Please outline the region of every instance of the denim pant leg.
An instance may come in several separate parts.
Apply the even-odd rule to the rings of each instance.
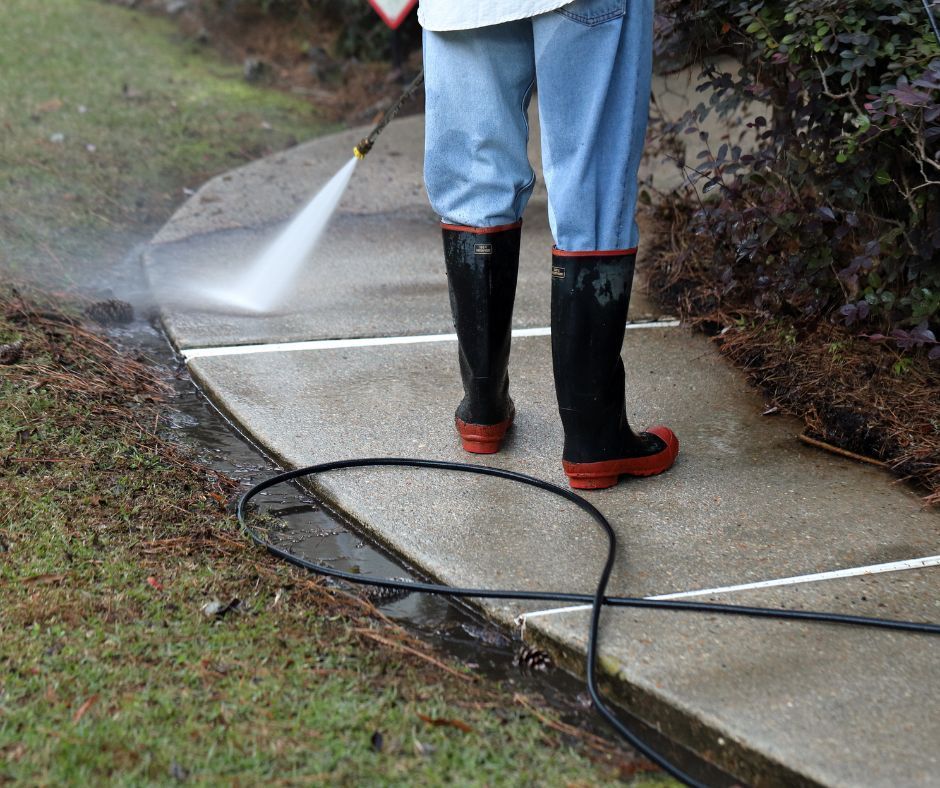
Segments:
[[[431,205],[445,223],[478,227],[492,227],[515,223],[521,218],[536,179],[527,156],[528,124],[526,113],[535,79],[531,20],[522,20],[470,30],[424,33],[424,48],[426,107],[425,182]]]
[[[558,11],[533,17],[533,25],[544,174],[549,197],[549,221],[558,248],[570,251],[625,250],[638,246],[639,230],[636,222],[637,176],[648,118],[652,62],[653,0],[577,0]]]

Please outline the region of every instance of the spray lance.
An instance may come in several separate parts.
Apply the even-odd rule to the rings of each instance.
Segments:
[[[353,152],[356,159],[362,160],[369,153],[378,137],[397,115],[404,103],[412,97],[424,81],[424,73],[423,68],[406,88],[397,100],[384,114],[379,122],[369,135],[361,140],[354,148]]]

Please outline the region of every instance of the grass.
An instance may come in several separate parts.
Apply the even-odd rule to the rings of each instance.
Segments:
[[[0,213],[0,270],[22,277],[67,284],[81,277],[83,266],[100,264],[95,255],[126,251],[129,230],[145,236],[183,200],[183,188],[197,186],[209,176],[321,132],[328,127],[306,101],[244,82],[239,66],[223,62],[197,45],[180,38],[171,22],[93,0],[5,0],[0,6],[0,159],[4,210]],[[117,235],[117,251],[107,244],[108,237]]]
[[[23,296],[0,282],[0,345],[22,340],[22,358],[0,372],[0,784],[313,783],[397,785],[598,785],[626,778],[638,786],[662,782],[630,754],[589,736],[570,738],[537,699],[518,697],[486,684],[457,665],[447,664],[363,600],[331,589],[247,545],[227,511],[234,483],[194,462],[185,449],[162,439],[166,371],[151,367],[81,324],[60,297]],[[307,105],[280,94],[245,85],[238,70],[179,40],[171,26],[158,19],[90,0],[5,0],[0,7],[0,160],[5,175],[0,183],[0,280],[33,278],[62,286],[103,268],[102,256],[118,255],[179,203],[183,187],[322,128]],[[214,600],[240,602],[227,616],[205,616],[202,606]]]

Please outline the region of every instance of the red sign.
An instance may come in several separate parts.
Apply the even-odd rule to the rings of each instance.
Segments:
[[[397,29],[415,6],[418,0],[368,0],[370,4],[377,13],[388,26],[392,29]]]

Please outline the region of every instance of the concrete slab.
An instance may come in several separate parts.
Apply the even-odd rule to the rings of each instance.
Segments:
[[[357,169],[339,209],[288,300],[276,315],[260,316],[226,312],[204,302],[195,291],[194,282],[225,282],[245,271],[297,210],[333,175],[368,129],[362,128],[312,142],[211,180],[173,217],[144,252],[149,279],[163,311],[165,325],[175,345],[187,348],[328,338],[452,332],[438,221],[427,203],[419,166],[423,149],[423,117],[411,117],[391,124],[368,159]],[[552,245],[544,189],[535,192],[526,212],[514,324],[518,327],[547,326],[549,321],[550,251]],[[654,319],[660,312],[637,287],[630,314],[632,320]],[[538,147],[533,143],[532,161],[539,163]]]
[[[796,441],[797,423],[760,415],[762,404],[702,339],[678,330],[645,329],[628,332],[624,355],[630,371],[630,409],[637,425],[668,420],[682,439],[683,453],[671,473],[590,496],[615,523],[622,543],[613,587],[618,593],[645,595],[691,590],[938,554],[940,518],[922,509],[918,498],[872,467],[850,464],[808,448]],[[632,710],[747,777],[778,784],[801,778],[833,785],[929,785],[937,773],[935,741],[940,740],[935,691],[940,684],[940,642],[934,639],[823,627],[634,611],[609,613],[604,634],[603,657]],[[465,460],[452,429],[452,411],[460,395],[454,343],[199,358],[190,362],[193,374],[231,416],[288,467],[345,457],[399,455]],[[448,584],[591,590],[605,546],[587,520],[549,497],[497,481],[391,469],[342,472],[316,482],[317,490],[395,550]],[[515,340],[511,372],[519,416],[506,450],[488,462],[563,483],[559,461],[562,436],[555,412],[548,338]],[[925,571],[890,577],[849,580],[742,594],[734,598],[778,605],[937,619],[936,573]],[[585,613],[568,613],[530,621],[530,629],[577,654],[585,648]],[[489,604],[490,613],[505,623],[532,605]]]

